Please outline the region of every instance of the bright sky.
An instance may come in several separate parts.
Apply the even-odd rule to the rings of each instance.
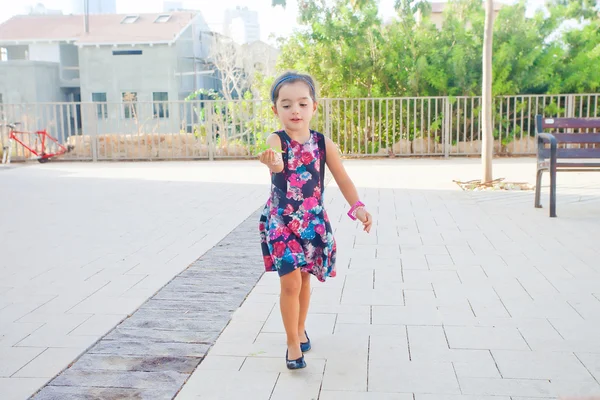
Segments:
[[[183,2],[183,7],[200,10],[205,19],[214,30],[221,31],[223,22],[224,13],[226,9],[242,5],[258,12],[262,39],[267,41],[270,35],[281,36],[289,36],[297,25],[296,21],[297,11],[297,0],[287,0],[288,5],[285,10],[279,6],[275,8],[271,7],[271,0],[188,0]],[[6,0],[0,0],[0,24],[14,15],[26,13],[27,7],[41,2],[47,9],[60,9],[66,14],[71,13],[73,1],[84,1],[82,0],[43,0],[35,1],[27,0],[23,2]],[[161,12],[163,0],[117,0],[117,13],[126,13]],[[395,15],[393,7],[395,0],[380,0],[380,13],[383,19],[387,20]],[[530,7],[534,8],[542,4],[545,0],[528,0]],[[511,3],[517,0],[505,0],[506,3]]]

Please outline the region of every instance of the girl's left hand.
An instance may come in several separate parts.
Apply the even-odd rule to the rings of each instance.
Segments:
[[[363,223],[363,230],[369,233],[371,228],[372,222],[372,216],[363,208],[361,208],[356,211],[356,218],[359,220]]]

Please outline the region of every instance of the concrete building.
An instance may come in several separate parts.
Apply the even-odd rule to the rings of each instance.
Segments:
[[[73,0],[72,7],[73,5],[73,14],[85,14],[85,7],[86,1],[88,6],[88,14],[116,14],[116,0]]]
[[[278,49],[262,41],[253,41],[253,42],[245,44],[241,46],[241,52],[243,55],[243,68],[250,73],[259,72],[264,75],[269,76],[274,75],[276,71],[275,70],[277,59],[280,53]]]
[[[223,34],[233,38],[241,44],[248,43],[260,40],[260,26],[258,18],[258,13],[247,8],[238,6],[234,9],[226,10],[224,20]]]
[[[49,9],[45,7],[45,5],[41,3],[38,3],[29,7],[29,11],[28,14],[31,15],[59,15],[63,14],[62,10],[53,9]]]
[[[164,1],[163,4],[163,12],[167,12],[182,11],[186,9],[183,6],[183,2],[179,1]]]
[[[164,119],[163,129],[172,130],[181,125],[179,110],[168,110],[168,102],[181,100],[197,89],[219,89],[218,73],[207,62],[210,43],[202,43],[202,33],[208,29],[200,13],[175,12],[161,14],[109,15],[90,15],[87,25],[83,16],[70,15],[50,16],[17,16],[0,25],[0,42],[6,61],[0,62],[0,96],[4,104],[31,104],[53,102],[81,102],[81,107],[72,107],[66,103],[72,128],[79,131],[86,120],[99,119],[98,131],[112,131],[135,120]]]

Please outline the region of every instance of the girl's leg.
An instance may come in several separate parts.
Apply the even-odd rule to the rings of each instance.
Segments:
[[[297,330],[300,342],[307,342],[308,340],[305,334],[305,324],[308,312],[310,301],[310,282],[311,274],[306,272],[301,272],[302,281],[301,290],[299,296],[300,301],[299,306],[299,315],[298,326]]]
[[[284,275],[280,278],[281,289],[280,302],[280,306],[283,322],[287,337],[288,353],[288,359],[293,360],[303,357],[300,348],[300,341],[298,335],[298,331],[300,304],[299,298],[302,285],[302,278],[299,268],[291,272]]]

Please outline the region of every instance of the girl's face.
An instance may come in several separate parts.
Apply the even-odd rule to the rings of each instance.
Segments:
[[[312,100],[311,91],[308,85],[301,81],[284,84],[280,87],[277,103],[273,108],[274,113],[278,116],[282,124],[287,131],[299,132],[308,130],[310,122],[317,108],[317,103]]]

